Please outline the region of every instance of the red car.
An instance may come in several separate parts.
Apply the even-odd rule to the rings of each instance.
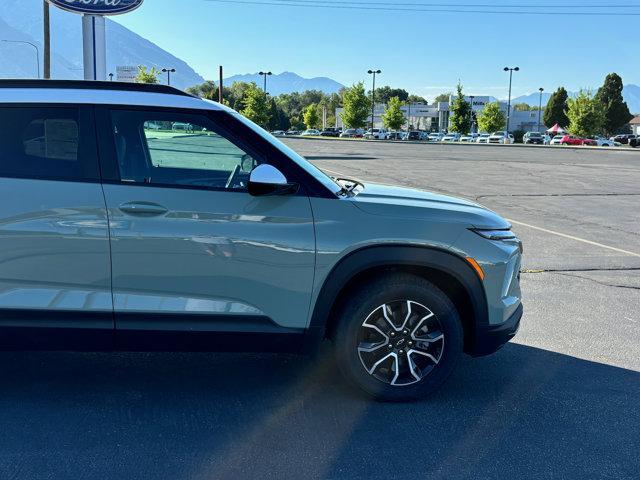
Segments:
[[[563,135],[561,139],[554,138],[554,142],[555,144],[580,146],[581,145],[593,146],[597,146],[597,141],[590,139],[585,139],[574,135],[570,135],[566,134],[568,135]]]

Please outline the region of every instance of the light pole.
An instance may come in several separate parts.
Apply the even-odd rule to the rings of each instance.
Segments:
[[[111,82],[113,81],[114,74],[113,73],[109,73],[109,75],[108,75]]]
[[[368,70],[367,74],[373,75],[372,99],[372,110],[371,125],[372,133],[374,128],[375,110],[375,85],[376,75],[380,74],[382,73],[380,69],[375,70],[371,69],[373,70]]]
[[[259,73],[263,78],[263,90],[266,97],[267,95],[267,77],[272,75],[272,72],[270,71],[265,72],[261,71]]]
[[[544,88],[540,87],[542,88],[539,88],[540,95],[539,100],[538,121],[538,133],[540,133],[541,123],[541,109],[542,99],[542,95],[544,91]]]
[[[508,134],[510,126],[511,103],[512,81],[512,76],[514,71],[517,72],[520,70],[519,67],[504,67],[504,71],[506,72],[508,71],[510,76],[509,85],[508,111],[507,112],[507,134]]]
[[[470,102],[471,106],[470,111],[470,117],[471,123],[470,121],[471,127],[471,131],[470,133],[474,134],[474,120],[473,101],[475,97],[476,96],[470,96]]]
[[[3,39],[2,42],[11,43],[26,44],[31,46],[35,49],[36,53],[37,69],[37,77],[39,80],[40,76],[40,60],[39,49],[37,45],[33,43],[28,41],[16,40],[9,40]]]
[[[173,68],[164,68],[163,67],[162,72],[167,74],[167,85],[171,85],[170,81],[170,77],[171,73],[175,73],[177,69]]]

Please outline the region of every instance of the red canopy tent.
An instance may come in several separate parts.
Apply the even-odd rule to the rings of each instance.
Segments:
[[[554,126],[547,130],[547,133],[550,133],[555,135],[558,134],[563,134],[568,132],[563,128],[558,125],[560,124],[555,124]]]

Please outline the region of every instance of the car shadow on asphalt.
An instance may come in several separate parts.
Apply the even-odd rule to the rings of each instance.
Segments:
[[[335,364],[325,355],[313,363],[308,358],[285,355],[0,353],[0,478],[151,478],[155,479],[282,478],[636,478],[640,465],[637,449],[640,445],[640,373],[521,345],[509,344],[493,356],[480,359],[465,358],[444,387],[429,399],[412,403],[388,404],[372,401],[350,387],[338,375]]]

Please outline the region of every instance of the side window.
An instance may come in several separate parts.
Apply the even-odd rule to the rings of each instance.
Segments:
[[[43,107],[0,107],[0,176],[42,179],[52,179],[76,181],[81,180],[95,180],[99,179],[92,118],[87,110],[70,107]]]
[[[206,116],[176,113],[112,110],[111,115],[114,138],[121,180],[127,182],[154,184],[172,186],[189,186],[219,189],[241,190],[246,189],[250,173],[260,162],[258,156],[239,145],[221,128]]]

